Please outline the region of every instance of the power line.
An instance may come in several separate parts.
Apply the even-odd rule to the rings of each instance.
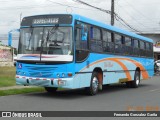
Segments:
[[[117,5],[127,13],[127,16],[131,16],[129,17],[133,19],[132,22],[134,20],[136,22],[141,26],[145,27],[146,28],[148,27],[146,26],[145,26],[141,23],[135,18],[130,15],[129,14],[127,10],[126,10],[117,3],[116,5]]]
[[[111,11],[107,10],[97,7],[94,6],[80,0],[72,0],[74,1],[82,4],[96,9],[109,14],[111,15]],[[120,20],[129,28],[137,32],[141,32],[132,27],[124,20],[116,13],[114,12],[115,17]]]

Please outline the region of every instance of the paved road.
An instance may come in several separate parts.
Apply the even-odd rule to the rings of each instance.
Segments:
[[[42,93],[38,93],[19,95],[0,97],[0,111],[53,111],[113,111],[124,111],[128,109],[128,107],[136,108],[137,109],[136,107],[140,107],[144,109],[148,106],[152,107],[159,107],[159,111],[160,109],[160,76],[156,76],[149,80],[143,81],[138,89],[131,88],[127,88],[123,85],[110,86],[105,88],[102,92],[95,96],[89,96],[85,95],[84,91],[82,90],[59,92],[57,94],[53,95],[46,93],[47,92]]]

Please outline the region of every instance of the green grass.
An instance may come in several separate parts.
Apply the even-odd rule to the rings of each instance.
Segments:
[[[15,86],[16,84],[15,80],[15,76],[16,72],[15,67],[0,67],[0,87],[1,87]]]
[[[45,91],[44,88],[38,87],[36,88],[30,88],[16,89],[4,90],[0,90],[0,96],[4,96],[13,95],[22,94],[31,93],[40,92],[44,92]]]

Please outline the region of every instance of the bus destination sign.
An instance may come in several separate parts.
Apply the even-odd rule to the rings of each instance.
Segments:
[[[44,15],[32,16],[23,18],[22,23],[21,21],[21,26],[25,26],[40,25],[46,25],[61,24],[72,24],[72,15],[66,14],[60,14],[62,15],[54,14],[56,15],[52,14],[54,15]]]
[[[33,19],[32,25],[33,24],[58,24],[59,22],[59,18],[41,18],[39,19]]]

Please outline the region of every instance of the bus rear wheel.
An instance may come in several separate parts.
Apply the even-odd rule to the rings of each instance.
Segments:
[[[134,88],[138,88],[140,83],[140,72],[139,71],[135,71],[134,79],[135,80],[131,82],[131,87]]]
[[[97,94],[98,92],[99,83],[98,74],[97,72],[93,72],[92,75],[90,85],[90,87],[85,88],[87,94],[92,95],[92,96]]]
[[[132,88],[138,88],[140,83],[140,72],[139,71],[135,71],[134,80],[132,81],[127,82],[126,85],[127,87]]]
[[[51,87],[45,87],[45,90],[49,93],[55,93],[57,90],[57,88]]]

